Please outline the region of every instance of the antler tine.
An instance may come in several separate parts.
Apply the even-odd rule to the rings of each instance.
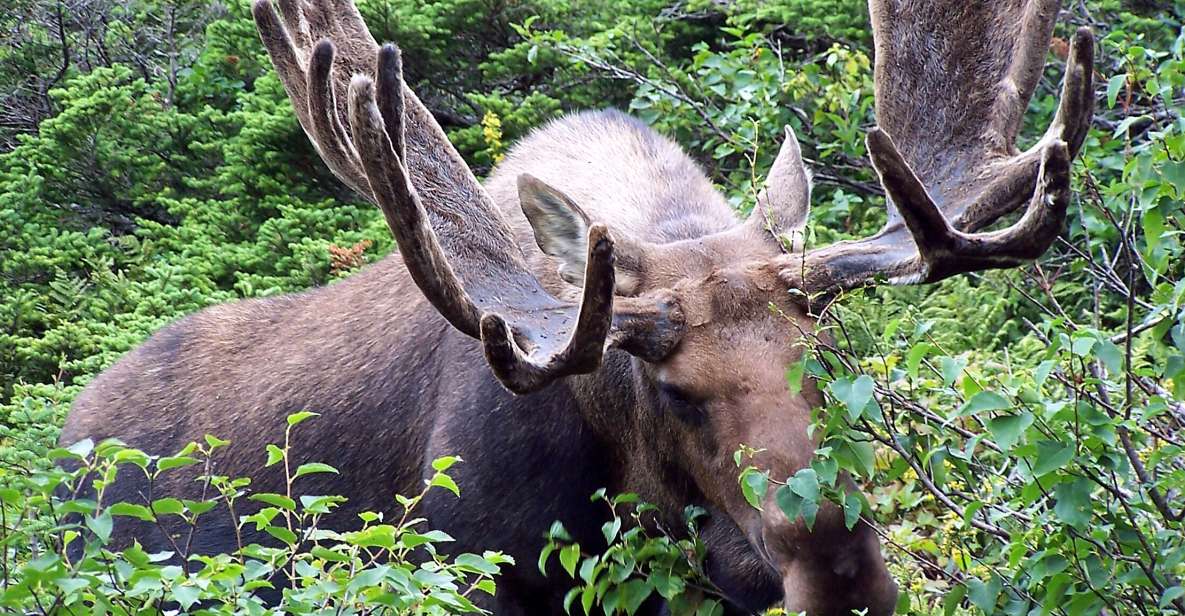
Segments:
[[[315,45],[309,61],[307,81],[308,104],[313,140],[323,159],[334,162],[338,166],[333,170],[340,176],[348,176],[347,182],[374,201],[374,196],[367,195],[365,188],[367,184],[359,157],[337,113],[336,93],[332,79],[332,70],[335,53],[334,43],[327,39],[322,39]]]
[[[475,338],[479,335],[480,311],[463,288],[442,250],[418,196],[408,180],[408,173],[396,152],[385,126],[375,94],[375,84],[368,76],[356,75],[351,82],[349,104],[351,131],[361,154],[361,159],[371,190],[395,237],[404,260],[413,278],[429,300],[454,327]],[[379,70],[379,77],[384,80],[379,86],[380,96],[389,97],[392,84],[384,79],[390,71]],[[402,83],[395,82],[395,96],[401,96]],[[402,123],[397,123],[393,133],[402,134]],[[385,53],[380,56],[380,66],[389,55]]]
[[[1067,143],[1071,158],[1078,154],[1089,132],[1095,101],[1093,92],[1094,38],[1092,31],[1087,27],[1081,27],[1076,31],[1071,47],[1059,107],[1049,130],[1050,134],[1057,130],[1058,137]]]
[[[406,159],[406,149],[404,123],[404,106],[401,52],[395,45],[387,44],[381,48],[377,70],[377,77],[379,85],[378,109],[394,151],[399,160]]]

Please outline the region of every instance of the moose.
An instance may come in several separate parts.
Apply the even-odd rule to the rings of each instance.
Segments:
[[[595,546],[604,517],[587,503],[596,489],[636,493],[674,521],[690,503],[710,512],[701,532],[708,549],[707,574],[728,599],[728,613],[752,613],[774,605],[811,614],[892,614],[898,593],[873,528],[862,521],[849,531],[837,506],[823,505],[812,530],[783,514],[769,496],[760,510],[743,498],[732,456],[741,445],[758,449],[754,463],[781,479],[810,464],[817,444],[808,433],[811,410],[824,402],[813,382],[791,394],[784,371],[804,353],[803,337],[817,328],[820,308],[843,291],[868,285],[933,283],[962,273],[1017,266],[1040,256],[1061,233],[1070,196],[1070,167],[1093,118],[1093,35],[1085,27],[1074,34],[1055,118],[1040,140],[1023,152],[1014,144],[1041,73],[1060,7],[1058,0],[869,0],[875,55],[876,126],[867,133],[867,150],[887,197],[887,223],[875,236],[821,247],[802,246],[812,179],[789,127],[751,215],[741,221],[688,153],[644,124],[618,111],[581,112],[556,119],[520,140],[483,183],[477,180],[423,104],[403,81],[400,50],[377,44],[350,0],[259,0],[252,7],[259,33],[305,132],[333,174],[383,211],[399,251],[343,280],[305,293],[214,306],[167,326],[94,380],[78,397],[62,431],[62,442],[111,438],[165,456],[211,432],[232,441],[216,459],[219,474],[247,475],[259,467],[264,444],[279,441],[285,415],[308,408],[324,415],[296,449],[309,459],[331,463],[343,473],[302,478],[308,491],[349,497],[338,519],[347,525],[360,510],[391,511],[393,494],[418,491],[438,455],[462,456],[456,478],[463,496],[429,495],[420,512],[456,539],[456,550],[501,549],[523,563],[534,563],[551,522],[561,519],[577,540]],[[568,583],[521,564],[505,573],[483,607],[498,615],[558,614]],[[192,542],[198,552],[234,549],[231,517],[210,515]],[[131,520],[117,525],[116,536],[166,550],[155,529]],[[109,489],[110,498],[136,500],[144,480],[125,473]],[[192,495],[197,484],[181,475],[162,489]],[[261,470],[254,486],[276,491],[282,479]]]

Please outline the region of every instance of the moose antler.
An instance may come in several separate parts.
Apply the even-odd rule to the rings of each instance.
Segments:
[[[1061,231],[1068,202],[1070,162],[1087,136],[1093,111],[1093,36],[1087,28],[1078,30],[1073,40],[1056,117],[1042,139],[1025,153],[1018,152],[1014,144],[1029,100],[1041,75],[1060,0],[870,0],[876,56],[875,71],[877,127],[866,136],[869,153],[889,198],[888,221],[880,232],[862,240],[842,242],[800,255],[782,270],[787,283],[809,292],[827,292],[858,286],[882,276],[894,284],[933,282],[960,273],[1013,266],[1040,256]],[[979,231],[1027,202],[1024,216],[1004,230]]]
[[[394,44],[379,48],[351,0],[279,0],[279,15],[268,0],[256,0],[253,11],[260,34],[293,104],[299,121],[330,169],[347,184],[380,207],[397,241],[406,267],[426,298],[459,331],[483,341],[487,359],[502,384],[515,393],[531,392],[562,376],[590,372],[599,367],[605,346],[614,345],[639,352],[663,353],[679,324],[677,306],[663,299],[624,299],[614,310],[614,242],[603,225],[593,224],[588,233],[588,254],[584,288],[578,305],[560,300],[548,293],[528,268],[508,224],[425,107],[403,82],[400,54]],[[347,103],[337,96],[348,90]]]

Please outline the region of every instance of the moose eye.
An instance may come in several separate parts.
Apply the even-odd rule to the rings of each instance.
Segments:
[[[706,413],[701,402],[690,396],[683,390],[670,384],[662,383],[659,388],[663,405],[681,421],[696,426],[702,424],[706,417]]]

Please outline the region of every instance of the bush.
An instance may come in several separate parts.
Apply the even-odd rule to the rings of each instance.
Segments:
[[[250,479],[212,475],[213,462],[226,442],[210,435],[169,457],[152,457],[111,440],[96,445],[87,440],[49,454],[76,470],[40,470],[3,477],[6,487],[0,490],[0,549],[4,549],[0,574],[0,608],[13,613],[45,614],[78,613],[135,614],[168,609],[200,614],[378,614],[441,615],[479,612],[471,599],[474,593],[496,593],[495,575],[513,559],[496,552],[447,556],[440,551],[452,538],[413,516],[417,505],[430,489],[443,489],[460,494],[447,472],[460,459],[446,456],[433,461],[434,474],[419,495],[394,497],[404,513],[398,520],[385,520],[382,513],[362,512],[359,530],[345,532],[324,527],[321,520],[347,500],[340,496],[298,494],[300,476],[338,471],[322,463],[305,463],[290,469],[291,435],[297,426],[316,415],[308,412],[289,416],[284,443],[270,445],[260,455],[266,466],[283,465],[286,482],[285,494],[250,491]],[[150,486],[164,474],[193,464],[202,468],[203,491],[210,499],[187,500],[166,496],[140,502],[106,502],[103,494],[121,468],[144,474]],[[185,539],[212,515],[229,514],[233,521],[239,548],[226,554],[196,554]],[[117,546],[111,539],[116,517],[155,523],[174,549],[160,553],[147,553],[138,542]],[[242,532],[249,524],[276,539],[272,545],[242,544]],[[264,505],[252,515],[235,516],[247,500]]]
[[[597,605],[608,614],[634,614],[648,599],[661,598],[672,616],[723,616],[724,596],[703,571],[706,548],[698,536],[696,520],[707,514],[703,509],[689,505],[684,512],[686,529],[664,529],[650,514],[658,512],[656,507],[641,501],[636,494],[621,494],[610,497],[601,489],[590,500],[608,507],[611,518],[603,524],[602,531],[607,547],[602,553],[587,553],[567,532],[560,521],[555,522],[547,534],[548,541],[541,553],[538,564],[540,571],[546,572],[547,563],[554,553],[563,570],[578,583],[564,597],[564,607],[571,614],[577,604],[587,614]]]

